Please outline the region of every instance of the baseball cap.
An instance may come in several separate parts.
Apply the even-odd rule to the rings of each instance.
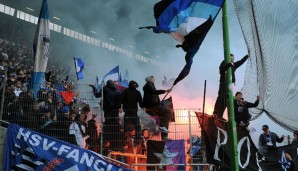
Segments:
[[[269,129],[268,125],[263,125],[262,128],[263,131],[265,131]]]

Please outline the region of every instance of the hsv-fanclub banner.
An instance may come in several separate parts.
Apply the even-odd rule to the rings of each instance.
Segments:
[[[297,141],[289,145],[275,148],[268,149],[258,150],[254,144],[249,134],[245,129],[237,128],[237,132],[238,144],[237,148],[238,154],[238,162],[240,170],[251,171],[283,171],[290,170],[292,163],[287,159],[285,157],[284,153],[288,153],[293,159],[295,165],[298,166],[297,151],[298,153],[298,145]],[[217,119],[215,119],[209,115],[203,115],[202,113],[196,112],[197,116],[203,132],[206,147],[206,151],[208,162],[213,164],[217,166],[220,166],[221,170],[230,170],[230,159],[228,145],[227,123]]]
[[[104,171],[116,171],[129,170],[111,164],[103,159],[101,155],[96,154],[93,152],[48,136],[43,135],[39,133],[21,127],[16,125],[11,124],[8,126],[7,133],[6,144],[3,170],[7,171],[10,170],[35,171]]]

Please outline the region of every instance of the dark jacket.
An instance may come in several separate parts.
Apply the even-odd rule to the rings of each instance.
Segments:
[[[238,100],[234,99],[234,107],[235,119],[236,123],[240,123],[241,121],[246,122],[250,120],[251,119],[251,115],[249,113],[248,108],[250,108],[257,107],[259,103],[259,100],[256,100],[255,103],[253,103],[247,102],[242,99],[243,100]]]
[[[166,93],[165,92],[165,90],[156,90],[156,89],[153,83],[149,82],[148,82],[144,85],[143,89],[144,93],[143,101],[144,107],[148,108],[156,106],[160,106],[160,100],[158,95]]]
[[[133,81],[130,81],[129,83],[129,87],[124,90],[121,94],[121,102],[123,105],[123,109],[138,109],[138,103],[140,107],[143,108],[143,103],[141,93],[136,89],[138,86],[137,82]]]
[[[120,93],[117,89],[113,81],[112,80],[108,80],[106,86],[103,87],[103,110],[106,111],[108,110],[109,111],[113,110],[121,108],[120,107]]]
[[[233,67],[231,63],[226,63],[224,59],[220,65],[219,69],[220,73],[220,82],[225,82],[225,78],[227,69],[230,67],[232,67],[232,81],[234,84],[235,80],[235,73],[236,69],[242,65],[248,58],[248,55],[247,55],[243,57],[240,61],[234,62],[234,66]]]
[[[265,148],[276,147],[276,142],[281,143],[284,139],[283,137],[279,138],[276,133],[272,132],[269,132],[269,136],[267,136],[267,135],[263,133],[259,136],[259,140],[258,144],[259,148]],[[267,143],[269,138],[271,138],[272,144],[272,146],[268,146]]]

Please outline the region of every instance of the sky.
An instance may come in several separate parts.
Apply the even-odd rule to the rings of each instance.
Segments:
[[[60,17],[61,21],[53,20],[51,21],[64,26],[73,29],[81,33],[86,34],[92,30],[97,32],[96,37],[101,40],[122,47],[158,61],[163,65],[158,67],[142,63],[138,61],[125,58],[117,58],[118,53],[103,53],[101,49],[80,46],[76,41],[67,42],[69,56],[64,58],[63,62],[72,63],[72,56],[79,56],[83,57],[86,63],[84,74],[85,79],[80,81],[81,84],[89,84],[94,82],[96,76],[102,77],[107,72],[116,65],[120,65],[120,70],[123,74],[125,70],[129,70],[129,80],[134,80],[138,82],[140,92],[143,92],[142,88],[145,83],[145,77],[151,75],[155,76],[157,89],[162,89],[161,82],[164,76],[168,78],[176,78],[185,64],[184,56],[185,54],[182,49],[174,48],[177,43],[171,36],[164,34],[156,34],[147,29],[139,30],[138,27],[143,26],[154,25],[155,21],[153,15],[153,6],[158,0],[129,0],[91,1],[79,0],[75,2],[66,0],[58,3],[53,0],[48,0],[49,5],[50,15]],[[205,112],[211,114],[217,95],[219,83],[219,71],[218,67],[224,58],[223,53],[222,17],[220,12],[200,48],[194,59],[191,71],[188,76],[177,84],[169,95],[173,97],[174,108],[179,109],[195,108],[203,110],[203,103],[204,83],[206,79],[206,101]],[[237,61],[247,54],[247,50],[241,30],[233,6],[232,1],[228,0],[229,31],[230,35],[230,52],[235,55],[235,61]],[[255,127],[257,132],[251,134],[256,144],[258,136],[261,132],[261,125],[266,124],[275,132],[279,135],[292,135],[271,121],[263,114],[259,119],[251,122],[251,127]],[[235,72],[236,80],[234,92],[240,91],[243,86],[246,66],[247,62]],[[23,1],[33,8],[38,9],[40,4],[25,0]],[[0,0],[1,3],[10,3],[5,0]],[[127,45],[132,45],[135,49],[130,49]],[[111,36],[115,41],[108,40]],[[143,54],[147,50],[150,54]],[[51,43],[56,41],[51,39]],[[161,94],[160,98],[165,97]],[[57,49],[50,49],[53,51]]]

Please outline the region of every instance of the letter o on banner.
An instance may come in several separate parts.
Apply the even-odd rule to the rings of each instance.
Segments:
[[[238,148],[237,146],[238,150],[237,148],[238,152],[238,163],[240,167],[244,169],[245,168],[248,166],[251,153],[250,150],[250,142],[248,137],[246,136],[247,137],[243,137],[238,143]],[[241,155],[241,148],[243,144],[246,140],[248,149],[246,162],[245,162],[243,166],[240,159]]]

